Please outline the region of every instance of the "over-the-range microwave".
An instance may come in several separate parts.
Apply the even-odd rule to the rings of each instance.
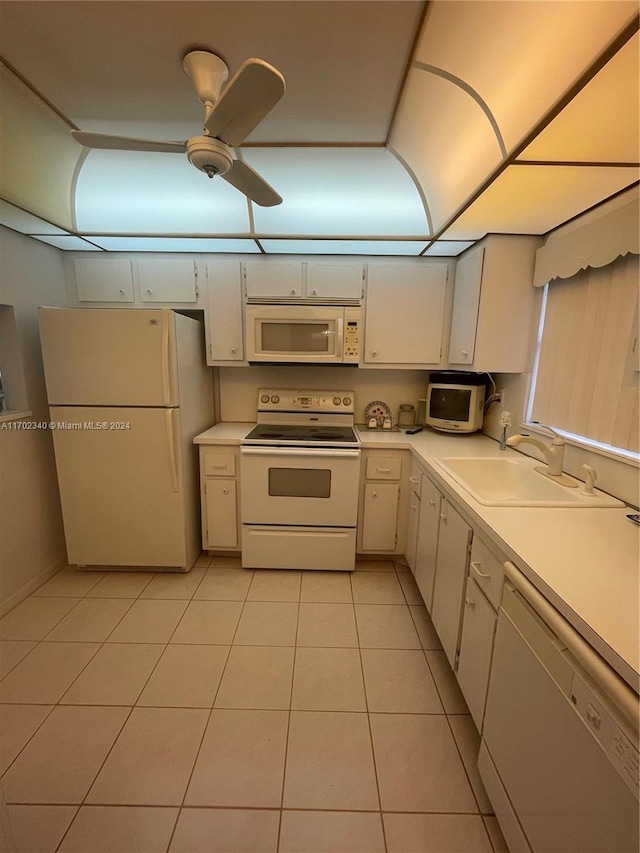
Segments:
[[[286,304],[246,304],[246,335],[247,357],[249,362],[343,364],[357,364],[359,359],[361,311],[359,307]]]

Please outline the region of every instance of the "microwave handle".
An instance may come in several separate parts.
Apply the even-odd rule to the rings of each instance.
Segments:
[[[344,332],[344,317],[337,318],[336,348],[336,358],[341,361],[343,356]]]

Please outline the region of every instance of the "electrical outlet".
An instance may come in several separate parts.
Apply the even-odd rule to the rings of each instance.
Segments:
[[[505,392],[504,388],[498,388],[496,391],[497,398],[497,402],[501,402],[504,406],[505,398]]]

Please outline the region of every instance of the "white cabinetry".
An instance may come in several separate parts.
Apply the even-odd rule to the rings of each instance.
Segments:
[[[195,303],[197,299],[197,266],[194,260],[189,258],[175,259],[138,259],[137,264],[141,301],[147,303]]]
[[[431,617],[451,667],[455,668],[456,656],[462,611],[463,595],[465,585],[470,544],[472,536],[472,529],[447,499],[443,499],[441,505],[433,599]]]
[[[243,308],[241,269],[239,261],[210,259],[207,263],[207,285],[208,295],[205,322],[207,365],[239,366],[244,364]]]
[[[200,470],[202,517],[202,541],[204,550],[236,550],[239,546],[238,489],[237,481],[238,461],[238,450],[231,446],[202,446],[200,448]]]
[[[441,358],[442,340],[448,265],[444,263],[432,263],[426,260],[404,262],[369,262],[365,314],[365,335],[362,366],[427,368],[438,366]]]
[[[480,372],[505,372],[518,373],[527,371],[528,347],[535,302],[535,289],[532,284],[536,249],[541,245],[541,238],[528,236],[490,235],[459,258],[456,265],[453,307],[448,362],[452,368],[464,367]]]
[[[474,536],[471,552],[470,567],[465,596],[462,631],[456,676],[477,728],[481,731],[482,727],[499,602],[503,579],[502,559],[496,557],[479,537]]]
[[[416,554],[416,564],[414,574],[415,580],[427,608],[431,614],[432,608],[434,582],[435,578],[442,496],[430,479],[424,473],[421,478],[421,496]]]
[[[263,257],[246,261],[243,265],[246,295],[248,299],[294,301],[301,299],[320,302],[359,301],[362,295],[365,267],[361,259],[310,258],[306,260],[296,259],[268,258]]]
[[[411,471],[409,478],[409,510],[405,554],[409,566],[415,577],[420,514],[421,504],[421,483],[423,475],[420,467],[414,459],[412,464]]]
[[[361,485],[358,531],[358,551],[366,553],[402,554],[404,550],[404,530],[406,519],[407,490],[401,488],[402,470],[409,465],[409,452],[393,452],[372,450],[363,452],[363,468],[364,476]],[[401,529],[403,536],[399,535]]]
[[[134,298],[132,264],[130,260],[107,258],[103,259],[85,258],[76,258],[74,262],[75,281],[77,298],[79,302],[101,302],[134,303]]]

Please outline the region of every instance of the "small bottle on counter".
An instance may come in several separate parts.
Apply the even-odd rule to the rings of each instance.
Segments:
[[[414,404],[401,404],[399,407],[397,421],[399,428],[405,428],[414,426],[416,422],[416,414]]]

